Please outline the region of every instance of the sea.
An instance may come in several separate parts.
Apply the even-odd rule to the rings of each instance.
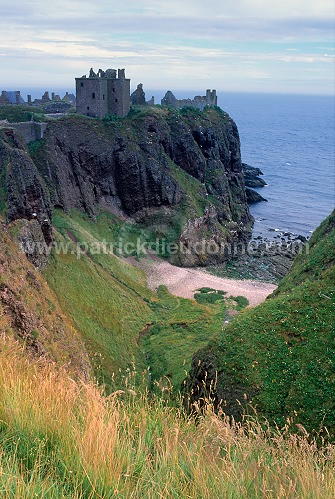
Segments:
[[[308,237],[331,212],[335,204],[335,102],[333,96],[242,93],[218,92],[218,105],[231,116],[236,123],[240,134],[242,161],[262,170],[264,179],[267,184],[264,188],[256,189],[267,201],[251,205],[250,210],[255,219],[253,237],[273,238],[275,233],[287,232]],[[160,101],[166,91],[149,90],[145,88],[147,98],[154,94],[156,104]],[[193,97],[198,92],[174,91],[177,98]],[[25,89],[21,94],[32,93],[34,98],[41,95],[45,89]],[[65,89],[51,89],[60,94],[65,93]],[[199,96],[205,92],[200,91]]]
[[[237,125],[240,136],[242,161],[262,170],[266,186],[255,190],[268,200],[250,206],[250,210],[255,219],[253,237],[273,238],[275,233],[289,232],[293,234],[308,237],[331,212],[335,204],[335,105],[334,98],[330,96],[300,95],[218,93],[218,105],[233,118]]]

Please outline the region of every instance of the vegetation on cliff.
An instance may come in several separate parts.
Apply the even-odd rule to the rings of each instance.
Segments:
[[[302,254],[298,256],[290,272],[283,280],[274,294],[258,307],[244,311],[222,330],[218,338],[203,350],[195,354],[188,384],[191,402],[198,399],[208,390],[213,389],[213,396],[217,404],[222,400],[224,410],[238,418],[248,403],[252,404],[260,414],[281,426],[288,420],[295,424],[304,426],[308,432],[316,431],[325,426],[330,433],[330,438],[334,438],[335,420],[335,379],[334,375],[335,347],[335,212],[333,212],[314,233]]]
[[[0,108],[0,120],[6,120],[11,123],[25,122],[34,121],[45,121],[44,110],[35,106],[19,105],[9,105],[5,106],[3,104]]]
[[[147,288],[145,275],[124,257],[141,258],[141,243],[154,244],[158,238],[187,245],[197,238],[231,241],[245,237],[251,220],[247,207],[240,162],[238,133],[229,116],[217,109],[172,111],[159,108],[138,110],[126,119],[97,121],[74,115],[49,126],[45,139],[27,147],[17,133],[9,128],[0,131],[0,218],[0,232],[0,490],[3,498],[186,497],[324,497],[335,497],[334,461],[335,451],[331,443],[318,448],[311,434],[326,425],[332,439],[335,426],[334,330],[335,318],[335,212],[322,224],[305,247],[310,253],[298,256],[291,271],[271,298],[255,309],[247,309],[225,326],[228,303],[224,295],[209,288],[200,289],[195,301],[174,297],[162,286],[155,293]],[[53,217],[53,247],[45,245],[43,221]],[[243,419],[243,409],[251,402],[260,416],[235,423],[229,416]],[[197,257],[179,264],[209,263],[205,253]],[[242,297],[235,297],[240,309],[248,305]],[[186,414],[185,405],[192,403],[193,416]],[[317,444],[329,435],[319,433]],[[180,400],[179,388],[183,386],[184,400]],[[189,380],[182,385],[186,370]],[[274,421],[282,430],[273,430]],[[123,252],[126,244],[133,250]]]

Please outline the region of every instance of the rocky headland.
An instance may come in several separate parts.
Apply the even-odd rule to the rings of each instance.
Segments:
[[[247,192],[245,188],[245,173],[242,168],[238,130],[233,120],[218,108],[210,108],[202,112],[193,109],[175,110],[158,107],[132,111],[127,118],[94,120],[81,116],[70,116],[48,123],[43,139],[26,145],[19,132],[9,127],[2,129],[0,139],[0,170],[6,198],[6,214],[8,222],[17,219],[38,220],[46,242],[50,244],[53,209],[60,208],[67,212],[72,209],[82,210],[93,217],[101,210],[110,211],[122,217],[131,218],[142,224],[154,226],[159,238],[169,238],[166,227],[174,225],[174,237],[179,249],[172,257],[174,263],[187,266],[212,264],[230,259],[225,247],[249,239],[253,222],[248,207]],[[193,249],[199,240],[204,243],[200,250]],[[219,248],[215,253],[207,251],[208,246]]]

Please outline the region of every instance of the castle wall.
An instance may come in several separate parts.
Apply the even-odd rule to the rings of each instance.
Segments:
[[[126,116],[130,109],[130,79],[117,79],[113,80],[109,80],[109,89],[108,94],[109,98],[108,105],[108,114],[114,114],[120,117]]]
[[[19,123],[9,123],[8,126],[17,130],[22,134],[27,144],[28,143],[35,140],[39,140],[43,138],[47,125],[47,123],[31,122],[21,122]]]
[[[115,70],[108,70],[104,73],[101,69],[96,75],[92,69],[89,77],[76,78],[76,111],[78,113],[92,117],[102,118],[107,115],[114,114],[120,117],[126,116],[130,109],[130,79],[126,79],[124,70],[118,70],[118,77]]]
[[[209,107],[217,106],[217,99],[216,90],[206,90],[206,96],[195,96],[194,99],[176,99],[170,90],[167,92],[164,97],[161,101],[161,104],[178,110],[184,107],[192,107],[202,111],[204,110],[206,106],[211,106]]]
[[[108,113],[107,105],[108,97],[107,79],[97,78],[76,78],[76,109],[77,113],[92,117],[96,117],[101,118],[107,115]]]

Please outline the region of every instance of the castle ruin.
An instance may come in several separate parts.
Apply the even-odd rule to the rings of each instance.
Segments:
[[[217,97],[216,90],[206,89],[206,96],[195,96],[194,99],[177,99],[171,91],[167,91],[164,97],[161,101],[161,105],[176,109],[180,109],[184,107],[192,107],[202,111],[204,110],[206,106],[212,107],[217,105]]]
[[[125,77],[125,69],[108,69],[104,72],[101,68],[96,74],[91,67],[88,76],[84,75],[75,79],[76,87],[76,96],[67,92],[63,98],[53,92],[49,96],[49,92],[45,91],[41,98],[32,101],[31,95],[27,95],[27,103],[22,97],[20,91],[7,91],[3,90],[0,94],[0,106],[13,105],[25,105],[43,108],[46,113],[64,115],[76,104],[76,113],[95,118],[103,118],[108,115],[115,115],[119,117],[124,117],[130,112],[130,105],[137,106],[155,106],[154,97],[146,101],[142,83],[138,84],[136,89],[130,96],[130,79]],[[207,107],[217,106],[217,99],[216,90],[207,89],[205,96],[196,96],[192,99],[177,99],[171,91],[167,91],[161,102],[162,105],[179,110],[184,107],[192,107],[202,111]]]
[[[143,89],[143,85],[141,82],[139,85],[138,83],[136,90],[132,93],[130,97],[131,105],[141,105],[154,106],[154,96],[152,96],[150,100],[146,101],[145,97],[145,93]]]
[[[125,69],[108,69],[104,71],[100,69],[96,74],[91,67],[88,77],[85,75],[80,78],[75,78],[76,84],[76,112],[91,117],[102,118],[110,114],[113,114],[119,117],[123,117],[127,115],[130,109],[130,79],[125,78]]]
[[[39,107],[43,107],[48,104],[53,105],[51,104],[57,103],[68,104],[70,109],[75,103],[76,100],[74,94],[66,92],[65,96],[62,98],[58,95],[52,92],[51,99],[48,91],[45,91],[41,98],[32,100],[32,98],[30,94],[27,95],[27,101],[25,101],[21,95],[21,91],[8,91],[2,90],[0,97],[0,106],[5,105],[25,105]]]

